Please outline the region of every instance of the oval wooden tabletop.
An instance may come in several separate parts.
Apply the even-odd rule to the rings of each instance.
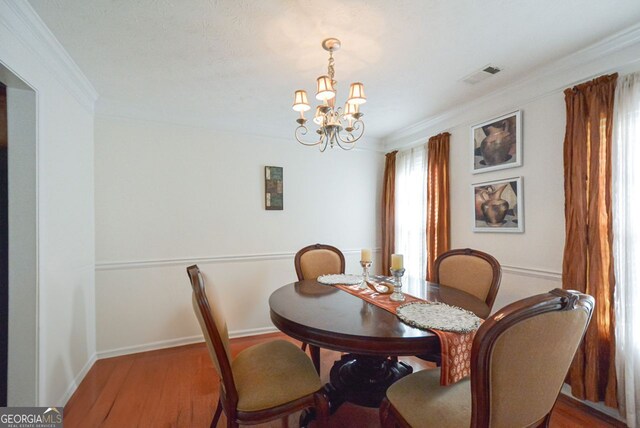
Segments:
[[[437,351],[439,344],[437,337],[431,332],[415,328],[403,323],[393,314],[344,291],[328,285],[321,284],[314,280],[303,280],[281,287],[272,294],[269,300],[271,319],[277,328],[294,338],[320,347],[339,351],[371,355],[413,355]],[[486,304],[473,296],[462,291],[417,279],[403,279],[403,292],[433,302],[438,301],[470,310],[482,318],[486,318],[490,312]]]

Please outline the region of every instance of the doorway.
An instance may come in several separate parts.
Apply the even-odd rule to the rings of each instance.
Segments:
[[[0,62],[0,98],[0,331],[0,406],[35,406],[38,402],[38,307],[37,208],[37,151],[36,92]]]
[[[0,407],[7,407],[7,381],[8,359],[8,338],[9,330],[8,325],[9,299],[9,277],[8,230],[8,148],[7,105],[6,86],[0,82]]]

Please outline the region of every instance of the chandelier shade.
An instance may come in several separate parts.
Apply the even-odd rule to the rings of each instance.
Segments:
[[[306,91],[302,90],[296,90],[294,98],[293,110],[295,111],[302,112],[310,110],[311,108],[308,102],[307,95]]]
[[[328,100],[334,98],[336,94],[333,85],[331,77],[326,75],[318,77],[317,82],[317,90],[316,99],[323,101]]]
[[[351,84],[349,93],[349,97],[347,101],[350,104],[364,104],[366,101],[366,97],[364,91],[364,85],[359,82]]]
[[[321,102],[315,109],[312,122],[319,127],[316,131],[319,137],[317,141],[308,142],[303,139],[308,132],[307,121],[304,116],[304,112],[311,109],[307,97],[307,92],[303,90],[295,90],[293,110],[301,113],[297,120],[298,126],[295,130],[295,138],[301,144],[309,146],[319,146],[321,152],[325,151],[328,146],[332,148],[336,145],[345,150],[350,150],[354,148],[356,143],[364,134],[364,124],[359,106],[366,102],[363,83],[359,82],[350,84],[349,96],[344,106],[340,106],[336,101],[337,96],[333,53],[341,47],[341,42],[334,38],[327,38],[322,43],[323,48],[329,52],[329,57],[327,73],[317,78],[317,86],[316,99]]]

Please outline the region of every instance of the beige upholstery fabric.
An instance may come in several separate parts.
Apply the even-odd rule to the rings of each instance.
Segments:
[[[330,250],[324,249],[316,249],[305,252],[300,259],[300,264],[304,279],[315,279],[319,276],[329,274],[341,274],[341,261],[339,255]]]
[[[320,389],[322,385],[311,361],[303,351],[291,343],[281,340],[275,340],[270,342],[257,345],[246,349],[236,356],[232,364],[232,369],[239,398],[238,405],[238,411],[255,411],[281,405],[312,393]]]
[[[485,302],[493,279],[493,271],[491,265],[485,260],[475,256],[465,255],[455,255],[444,258],[439,266],[439,283],[448,286],[459,289],[477,297]]]
[[[222,309],[220,307],[218,299],[214,287],[206,286],[205,290],[209,303],[212,317],[223,342],[228,359],[231,360],[231,355],[229,349],[229,339],[227,326]],[[195,293],[192,293],[192,302],[193,308],[203,333],[212,360],[219,376],[221,376],[220,364],[214,349],[211,337],[208,334],[207,329],[202,314],[196,301]],[[199,278],[202,285],[203,278]]]
[[[490,364],[491,388],[491,426],[497,428],[504,427],[527,426],[545,416],[552,408],[562,385],[570,364],[581,339],[581,335],[575,333],[583,330],[587,319],[584,311],[570,311],[552,312],[536,316],[517,324],[506,331],[497,339]]]
[[[440,386],[440,370],[423,370],[403,378],[389,387],[386,393],[388,399],[395,408],[413,428],[427,427],[452,428],[468,427],[471,419],[471,404],[470,381],[466,379],[449,386]]]

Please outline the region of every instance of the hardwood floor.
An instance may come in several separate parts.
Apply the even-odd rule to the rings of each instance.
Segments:
[[[100,360],[95,363],[64,409],[64,428],[87,427],[209,427],[218,396],[218,379],[204,344],[191,345]],[[602,419],[568,400],[562,399],[556,404],[551,423],[552,428],[589,427],[599,428],[624,425]],[[331,418],[332,427],[338,428],[359,427],[379,427],[377,409],[371,409],[345,404]],[[231,350],[234,355],[248,347],[266,340],[282,338],[299,343],[279,333],[231,340]],[[327,381],[329,369],[338,356],[337,352],[322,350],[322,378]],[[412,358],[401,358],[417,370],[434,367],[424,361]],[[289,427],[297,426],[297,414],[289,417]],[[282,427],[280,420],[258,427]],[[217,426],[224,427],[226,423],[224,415]]]

